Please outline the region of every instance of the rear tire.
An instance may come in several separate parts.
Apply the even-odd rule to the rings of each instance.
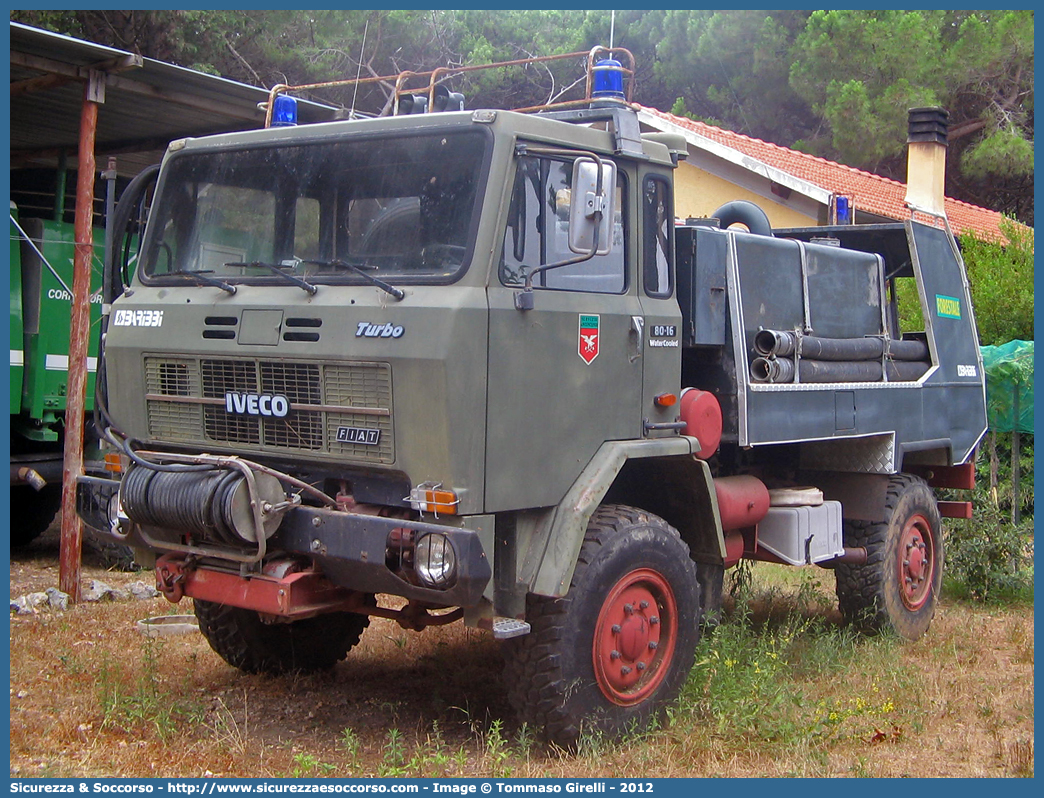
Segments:
[[[598,509],[590,521],[567,595],[558,599],[529,595],[527,617],[532,627],[530,634],[504,642],[508,696],[520,719],[544,731],[548,740],[564,747],[574,747],[586,731],[616,737],[635,728],[644,728],[679,692],[691,668],[700,633],[700,591],[695,565],[677,531],[658,517],[631,507],[608,505]]]
[[[890,630],[909,640],[919,639],[928,629],[935,612],[943,571],[943,545],[939,512],[932,490],[923,479],[909,475],[898,475],[890,479],[886,495],[883,521],[879,523],[849,521],[845,523],[844,540],[846,547],[866,547],[867,564],[859,566],[840,564],[835,567],[839,608],[847,621],[875,631]]]
[[[61,508],[62,494],[62,484],[48,484],[39,491],[27,485],[16,485],[11,487],[10,542],[11,548],[19,548],[29,544],[49,528],[57,516]]]
[[[345,657],[358,642],[363,631],[370,624],[369,616],[344,612],[329,613],[289,623],[265,623],[257,612],[196,599],[194,609],[201,630],[213,650],[232,666],[251,673],[281,674],[298,672],[303,673],[329,669]]]

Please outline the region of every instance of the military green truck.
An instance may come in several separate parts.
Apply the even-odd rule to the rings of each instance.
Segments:
[[[433,78],[429,93],[402,99],[395,115],[294,127],[288,93],[272,90],[277,127],[173,142],[165,154],[134,280],[114,303],[100,365],[108,390],[106,435],[123,457],[120,479],[82,478],[77,492],[81,517],[154,564],[158,587],[171,601],[192,597],[203,635],[227,663],[249,672],[279,673],[327,668],[345,658],[375,615],[415,630],[462,620],[503,640],[508,690],[519,717],[565,745],[590,728],[611,735],[645,722],[676,696],[692,665],[701,627],[719,616],[724,572],[745,558],[835,569],[840,610],[850,621],[915,639],[929,629],[944,569],[940,514],[965,514],[970,504],[936,502],[931,486],[971,487],[973,450],[986,429],[984,382],[967,282],[954,237],[942,221],[773,230],[755,205],[731,202],[712,219],[675,222],[672,179],[685,142],[664,133],[643,133],[624,90],[596,75],[583,105],[524,113],[491,109],[429,112],[459,102]],[[900,331],[895,296],[901,279],[917,286],[925,329]],[[593,61],[594,69],[628,73],[616,58]]]

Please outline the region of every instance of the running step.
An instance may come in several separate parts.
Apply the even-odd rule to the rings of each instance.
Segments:
[[[493,632],[495,639],[508,639],[525,635],[531,631],[531,625],[527,622],[515,619],[499,617],[493,621]]]

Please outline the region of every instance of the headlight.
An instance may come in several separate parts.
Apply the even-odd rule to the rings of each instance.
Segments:
[[[457,566],[455,553],[448,537],[436,532],[431,532],[422,536],[415,545],[415,561],[414,565],[417,575],[426,586],[438,589],[449,589],[455,583]]]

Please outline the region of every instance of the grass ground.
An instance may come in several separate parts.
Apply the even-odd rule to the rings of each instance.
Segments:
[[[990,607],[945,599],[928,635],[916,643],[851,634],[833,608],[833,575],[828,571],[756,565],[748,591],[713,635],[704,638],[682,698],[660,727],[615,744],[587,737],[575,753],[545,749],[535,732],[515,723],[500,686],[501,654],[488,634],[454,625],[417,634],[376,618],[346,662],[324,675],[290,678],[245,675],[225,665],[198,634],[153,640],[135,631],[137,619],[171,612],[190,612],[187,600],[176,609],[163,600],[80,605],[63,611],[11,618],[11,776],[420,776],[515,777],[1032,776],[1034,619],[1030,604]],[[12,558],[11,595],[15,596],[57,584],[57,542],[52,532]],[[108,574],[86,565],[84,575],[121,585],[149,574]]]

